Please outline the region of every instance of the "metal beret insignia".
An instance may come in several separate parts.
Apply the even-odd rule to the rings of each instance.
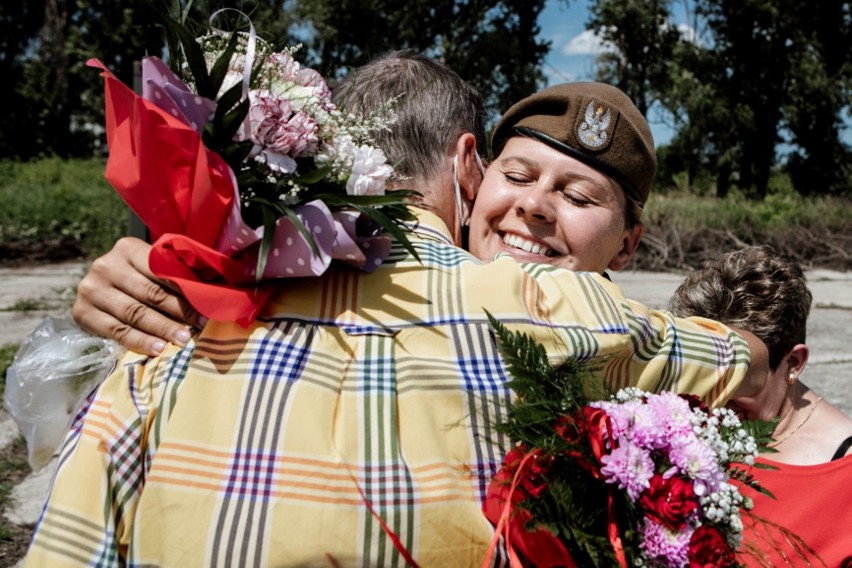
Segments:
[[[585,118],[578,127],[577,134],[579,141],[585,146],[590,149],[597,149],[605,145],[609,136],[607,131],[611,122],[611,109],[605,108],[602,104],[591,101],[585,111]]]

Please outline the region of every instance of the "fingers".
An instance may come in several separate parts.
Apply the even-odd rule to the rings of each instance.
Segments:
[[[189,339],[191,327],[199,326],[201,322],[198,314],[181,296],[156,279],[148,267],[148,256],[150,245],[138,239],[127,237],[117,242],[111,251],[95,260],[89,272],[78,284],[76,301],[72,309],[72,317],[81,327],[89,332],[114,339],[126,347],[135,351],[153,355],[159,354],[168,342],[184,345]]]

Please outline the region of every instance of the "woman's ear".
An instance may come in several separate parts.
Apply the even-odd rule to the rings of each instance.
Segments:
[[[638,223],[631,228],[625,229],[621,248],[611,260],[607,266],[607,268],[613,271],[618,271],[622,269],[627,265],[634,255],[637,249],[645,227],[640,223]]]
[[[809,347],[804,344],[795,344],[785,358],[787,365],[787,373],[794,374],[797,378],[804,370],[809,358]]]

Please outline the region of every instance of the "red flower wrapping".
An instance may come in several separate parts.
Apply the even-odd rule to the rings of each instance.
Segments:
[[[171,77],[168,92],[153,81],[144,81],[145,87],[158,94],[166,93],[192,101],[184,107],[160,95],[158,104],[135,93],[120,81],[98,60],[89,60],[88,65],[101,69],[105,81],[106,131],[109,154],[105,178],[148,227],[155,242],[148,260],[153,274],[176,285],[197,311],[210,319],[234,321],[247,328],[266,304],[276,285],[268,279],[321,275],[335,258],[366,271],[374,270],[389,253],[391,241],[378,230],[361,234],[356,218],[343,212],[332,212],[318,200],[294,208],[310,231],[320,254],[314,254],[307,240],[285,216],[277,220],[261,283],[256,275],[262,230],[244,225],[240,212],[236,178],[223,159],[203,144],[199,126],[215,108],[215,103],[195,96],[156,57],[143,59],[143,81],[147,72],[163,81]],[[171,112],[159,105],[171,103]],[[369,246],[361,247],[359,241],[369,241]]]
[[[690,568],[721,568],[735,566],[735,554],[724,538],[717,529],[703,524],[695,530],[690,539],[688,554]]]
[[[698,500],[694,492],[693,483],[679,476],[673,476],[667,479],[660,474],[656,474],[651,478],[649,488],[640,496],[639,504],[645,511],[646,515],[673,530],[679,531],[683,526],[687,518],[698,506]]]
[[[525,460],[529,454],[524,446],[518,446],[507,453],[503,466],[490,482],[483,505],[483,512],[488,520],[498,527],[504,522],[503,534],[508,548],[517,552],[532,565],[539,567],[575,566],[573,559],[559,538],[543,527],[530,530],[527,525],[531,519],[531,514],[518,503],[531,496],[527,488],[532,488],[536,493],[533,497],[538,497],[546,487],[546,480],[541,476],[549,467],[549,462],[536,464],[535,453]],[[523,463],[524,470],[518,472]]]

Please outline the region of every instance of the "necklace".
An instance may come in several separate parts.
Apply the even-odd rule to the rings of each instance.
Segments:
[[[793,429],[786,433],[783,438],[774,441],[769,447],[776,447],[788,439],[809,420],[823,399],[823,397],[819,397],[814,403],[811,409],[802,421],[797,424]]]

